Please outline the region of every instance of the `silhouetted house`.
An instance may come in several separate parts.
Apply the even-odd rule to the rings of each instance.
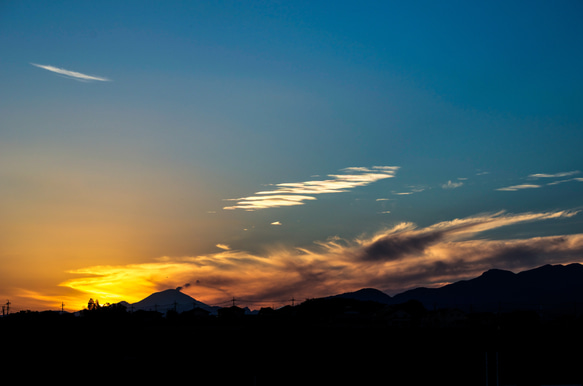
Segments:
[[[242,308],[236,306],[232,306],[227,308],[222,308],[218,310],[218,317],[224,319],[236,319],[243,318],[245,314],[245,310]]]
[[[540,324],[541,319],[539,315],[536,311],[530,311],[515,311],[507,313],[500,315],[500,324],[506,328],[524,329],[538,327]]]
[[[271,307],[261,307],[261,308],[258,313],[258,315],[263,316],[270,316],[275,314],[275,310]]]
[[[163,316],[163,314],[157,311],[144,310],[140,309],[132,313],[132,317],[136,319],[148,322],[161,320]]]
[[[185,311],[182,312],[181,315],[188,318],[198,319],[202,319],[207,318],[210,316],[210,312],[200,307],[194,307],[193,309]]]
[[[297,307],[292,306],[290,305],[286,305],[276,310],[277,314],[287,316],[294,316],[296,315]]]
[[[427,327],[433,327],[437,328],[442,327],[458,327],[465,326],[468,320],[467,314],[462,311],[458,309],[453,308],[451,309],[441,309],[434,311],[428,313],[424,318],[424,325]]]
[[[468,314],[467,320],[469,325],[473,327],[496,327],[499,323],[499,316],[492,312],[475,312]]]
[[[263,320],[270,320],[276,317],[277,313],[276,310],[271,307],[263,307],[257,312],[257,316]]]
[[[334,323],[341,324],[351,325],[368,322],[370,319],[372,314],[366,310],[356,307],[350,305],[345,305],[342,309],[336,310],[339,312],[330,315],[330,321]]]
[[[386,307],[377,314],[377,318],[383,322],[387,325],[391,327],[407,327],[413,325],[413,319],[412,315],[408,312],[402,309],[397,309],[390,307]]]

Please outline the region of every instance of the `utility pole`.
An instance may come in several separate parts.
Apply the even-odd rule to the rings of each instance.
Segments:
[[[64,302],[62,302],[61,309],[61,313],[64,313]]]
[[[6,305],[6,311],[7,309],[6,313],[7,315],[9,314],[10,306],[11,303],[8,299]]]
[[[292,304],[291,304],[293,308],[295,300],[295,299],[293,296],[291,299]]]
[[[499,386],[499,354],[497,350],[496,355],[496,386]]]
[[[232,299],[233,307],[235,307],[235,300],[236,300],[234,296]]]
[[[490,373],[493,372],[494,379],[491,383],[495,383],[496,386],[499,386],[499,353],[497,350],[495,353],[494,363],[492,364],[489,363],[489,354],[486,350],[485,356],[486,362],[485,360],[486,368],[486,386],[490,386]],[[490,369],[490,365],[494,367],[494,369]]]
[[[486,350],[485,357],[485,365],[486,370],[485,374],[486,382],[486,386],[489,386],[489,372],[488,357],[488,353]]]

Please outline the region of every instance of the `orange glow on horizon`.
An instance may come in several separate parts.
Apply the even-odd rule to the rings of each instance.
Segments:
[[[64,298],[68,308],[84,309],[90,297],[102,304],[123,301],[134,303],[158,291],[180,287],[197,300],[212,306],[222,304],[234,298],[276,303],[293,298],[303,300],[371,287],[393,294],[418,286],[433,287],[478,276],[490,268],[519,270],[534,268],[539,261],[516,261],[505,259],[506,254],[521,250],[536,251],[545,258],[545,263],[561,264],[574,261],[583,249],[583,234],[504,240],[474,239],[473,234],[504,225],[571,214],[554,213],[504,215],[500,213],[445,222],[419,229],[412,224],[400,224],[368,237],[362,236],[354,240],[347,240],[336,237],[315,244],[314,249],[278,247],[260,256],[243,251],[229,249],[223,244],[220,252],[197,256],[161,257],[147,263],[91,266],[67,271],[79,277],[62,281],[60,287],[69,291],[66,297],[46,296],[30,292],[26,296],[31,299],[53,305],[60,305]]]

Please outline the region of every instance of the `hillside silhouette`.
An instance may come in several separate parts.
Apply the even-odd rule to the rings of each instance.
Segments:
[[[427,310],[448,309],[455,308],[467,313],[477,312],[534,311],[551,317],[583,311],[577,309],[577,304],[583,304],[583,264],[570,264],[568,265],[547,265],[517,273],[498,269],[492,269],[473,279],[460,281],[437,288],[418,288],[391,296],[375,288],[364,288],[356,291],[329,296],[322,299],[349,299],[386,305],[396,305],[414,300],[420,302]],[[169,289],[152,294],[140,301],[132,304],[124,302],[120,303],[129,310],[141,310],[166,312],[170,310],[180,313],[197,307],[216,315],[220,307],[208,305],[193,298],[177,289]],[[321,301],[322,306],[327,302]]]
[[[578,348],[583,342],[583,290],[583,267],[577,263],[566,266],[545,266],[515,274],[507,271],[491,270],[476,278],[433,289],[419,288],[392,297],[373,288],[308,300],[276,309],[267,307],[254,312],[235,306],[213,308],[177,290],[161,291],[133,304],[121,303],[86,309],[76,314],[55,312],[20,312],[0,318],[4,352],[10,353],[4,363],[9,367],[29,363],[41,368],[51,369],[64,365],[85,370],[91,363],[105,363],[112,368],[123,369],[123,376],[129,380],[151,380],[160,374],[160,381],[179,380],[179,374],[195,371],[200,384],[377,384],[380,375],[389,384],[417,384],[434,383],[491,385],[500,384],[532,385],[553,384],[583,384],[583,375],[579,367],[583,356]]]
[[[449,308],[454,307],[470,311],[484,312],[528,310],[532,310],[544,312],[567,313],[578,303],[583,303],[583,265],[579,264],[564,265],[547,265],[515,274],[509,271],[492,269],[473,279],[465,281],[461,281],[438,288],[419,288],[396,295],[391,301],[398,303],[413,299],[420,301],[428,308]]]
[[[178,289],[170,289],[155,293],[154,293],[143,299],[142,300],[132,304],[126,303],[121,303],[129,310],[136,310],[159,311],[163,313],[170,311],[181,313],[196,308],[200,308],[209,312],[210,313],[216,313],[220,307],[210,306],[201,302],[182,292]]]

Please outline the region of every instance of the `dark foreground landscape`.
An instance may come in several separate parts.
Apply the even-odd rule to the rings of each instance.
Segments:
[[[431,326],[420,324],[422,314],[402,320],[403,326],[394,325],[373,313],[378,306],[363,301],[328,300],[329,312],[302,316],[304,304],[288,310],[289,315],[253,315],[229,318],[200,318],[177,315],[160,316],[147,312],[84,315],[80,317],[54,314],[18,315],[3,318],[1,325],[6,368],[17,369],[23,379],[40,376],[43,380],[59,376],[110,378],[118,380],[177,380],[187,377],[189,384],[340,384],[428,384],[437,382],[441,384],[502,385],[583,384],[582,362],[583,322],[580,317],[565,317],[543,323],[536,314],[522,313],[467,315],[467,319],[455,325]],[[402,306],[411,307],[426,315],[414,302]],[[370,314],[358,313],[359,309],[369,308]],[[352,313],[336,312],[341,309],[350,309]]]
[[[334,385],[343,384],[366,385],[564,385],[583,384],[583,317],[576,303],[550,314],[538,309],[461,310],[455,307],[428,307],[418,300],[387,303],[362,299],[362,295],[376,290],[366,290],[352,295],[308,300],[294,307],[288,306],[276,310],[267,308],[251,315],[236,307],[227,307],[214,316],[197,308],[183,312],[129,311],[120,304],[82,312],[78,315],[53,312],[23,312],[0,317],[0,330],[2,338],[3,366],[7,373],[17,373],[19,380],[56,380],[85,383],[89,381],[139,384],[143,382],[230,385]]]

